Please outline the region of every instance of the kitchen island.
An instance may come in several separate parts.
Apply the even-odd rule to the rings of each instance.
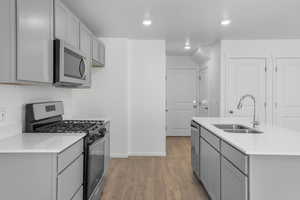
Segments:
[[[212,200],[291,200],[300,199],[300,133],[282,128],[270,126],[260,126],[256,130],[263,133],[238,133],[226,132],[214,125],[225,125],[236,124],[248,127],[251,127],[248,121],[234,118],[193,118],[191,125],[192,151],[192,162],[193,170],[196,176],[202,183]]]

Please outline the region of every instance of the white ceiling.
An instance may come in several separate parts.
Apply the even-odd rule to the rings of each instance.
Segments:
[[[191,52],[198,47],[209,45],[219,39],[273,39],[300,38],[300,0],[63,0],[72,11],[99,37],[125,37],[141,39],[165,39],[166,41],[168,54],[185,54],[190,53],[183,50],[184,42],[188,37],[191,42],[192,48]],[[153,24],[149,27],[142,26],[142,20],[147,13],[150,14]],[[227,27],[221,27],[219,21],[224,18],[231,18],[232,24]]]

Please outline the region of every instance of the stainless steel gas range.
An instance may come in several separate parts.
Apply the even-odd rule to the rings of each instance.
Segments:
[[[56,102],[48,102],[27,104],[25,110],[26,125],[25,128],[27,133],[60,133],[64,134],[71,133],[85,133],[87,134],[84,140],[84,176],[83,178],[84,200],[99,200],[102,192],[105,176],[110,158],[109,153],[109,145],[110,141],[109,130],[109,122],[100,120],[63,120],[64,109],[63,108],[63,102],[58,101]]]

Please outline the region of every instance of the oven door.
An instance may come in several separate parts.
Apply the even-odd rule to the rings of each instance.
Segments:
[[[105,137],[103,137],[99,139],[88,145],[88,149],[87,170],[87,199],[89,199],[92,194],[97,186],[102,180],[104,174],[104,170],[105,150]]]
[[[55,65],[54,70],[54,75],[55,85],[66,85],[64,86],[80,85],[84,84],[88,82],[89,64],[87,57],[80,51],[68,45],[61,40],[55,40],[54,47],[55,50],[54,54],[54,61]]]

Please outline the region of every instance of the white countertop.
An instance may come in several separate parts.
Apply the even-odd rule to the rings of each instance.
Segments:
[[[55,134],[51,133],[52,134],[42,133],[27,133],[21,134],[21,133],[14,136],[8,137],[0,140],[0,153],[59,153],[61,152],[81,139],[85,136],[85,133],[63,133],[65,134],[59,133]]]
[[[274,126],[269,126],[261,125],[256,129],[264,132],[261,134],[254,134],[232,133],[227,133],[222,130],[215,127],[214,124],[232,124],[230,123],[245,125],[251,127],[249,120],[233,118],[202,118],[194,117],[193,120],[198,123],[224,140],[246,154],[251,155],[275,155],[296,156],[300,156],[300,132],[294,131],[287,129]]]

